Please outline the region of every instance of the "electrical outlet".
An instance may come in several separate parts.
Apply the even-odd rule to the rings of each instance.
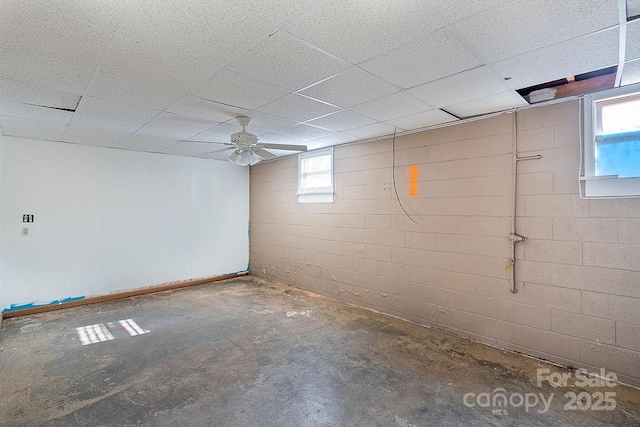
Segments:
[[[29,229],[28,227],[24,227],[23,229],[22,227],[22,235],[24,236],[28,236],[29,234]]]

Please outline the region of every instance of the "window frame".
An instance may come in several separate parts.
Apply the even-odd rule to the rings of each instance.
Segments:
[[[640,177],[619,177],[615,175],[609,175],[597,176],[595,153],[598,140],[602,129],[602,117],[601,109],[596,105],[614,104],[616,100],[635,95],[640,97],[640,85],[633,85],[608,90],[584,96],[584,131],[583,154],[584,170],[579,179],[584,182],[584,191],[583,198],[633,198],[640,197]],[[619,134],[621,137],[607,137],[608,140],[624,139],[629,134]]]
[[[334,146],[325,148],[309,151],[298,154],[297,167],[298,167],[297,174],[298,181],[297,190],[297,195],[298,203],[334,203],[335,182]],[[327,155],[329,153],[331,160],[330,162],[331,166],[330,171],[331,183],[330,188],[323,189],[315,191],[306,191],[301,187],[303,175],[302,172],[302,161],[306,159],[323,156]]]

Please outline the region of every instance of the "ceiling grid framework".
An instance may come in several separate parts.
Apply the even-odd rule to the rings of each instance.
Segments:
[[[528,105],[516,90],[618,64],[620,56],[625,62],[619,78],[622,86],[640,82],[640,20],[620,21],[620,16],[632,17],[640,8],[636,0],[581,0],[526,2],[419,0],[228,0],[192,2],[148,0],[107,0],[100,2],[73,0],[30,2],[7,0],[0,7],[0,126],[2,134],[168,154],[223,159],[214,152],[239,128],[235,117],[248,114],[253,120],[250,128],[262,142],[307,145],[310,149],[373,138],[433,126]],[[626,42],[620,46],[622,26],[626,27]]]

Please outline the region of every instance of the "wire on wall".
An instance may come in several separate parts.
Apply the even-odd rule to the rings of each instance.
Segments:
[[[418,224],[418,222],[412,218],[403,205],[399,197],[396,184],[395,169],[395,141],[397,129],[395,127],[392,140],[392,166],[393,186],[396,197],[399,204],[401,208],[405,214],[410,220],[416,224]]]

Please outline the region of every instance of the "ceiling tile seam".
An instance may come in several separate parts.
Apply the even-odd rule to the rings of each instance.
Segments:
[[[82,97],[86,96],[87,92],[95,82],[103,67],[108,57],[112,51],[117,37],[123,30],[124,26],[128,21],[133,11],[137,4],[137,0],[129,0],[126,10],[119,22],[116,31],[113,32],[111,39],[96,68],[91,78],[87,84],[83,93]],[[63,134],[63,138],[65,137],[68,129],[68,126]],[[72,122],[75,117],[75,111],[71,120]]]
[[[317,10],[334,1],[335,0],[322,0],[317,2],[313,5],[309,7],[302,13],[297,17],[289,21],[279,28],[280,31],[284,31],[288,33],[287,28],[298,23],[298,22],[307,18],[311,15]]]
[[[627,24],[627,4],[626,0],[618,0],[619,24],[619,47],[618,66],[615,80],[614,87],[619,87],[621,83],[622,75],[625,61],[626,57],[626,46]]]
[[[332,58],[338,61],[348,64],[352,66],[357,65],[340,57],[317,46],[312,43],[290,33],[285,31],[285,33],[296,41],[323,54]]]

